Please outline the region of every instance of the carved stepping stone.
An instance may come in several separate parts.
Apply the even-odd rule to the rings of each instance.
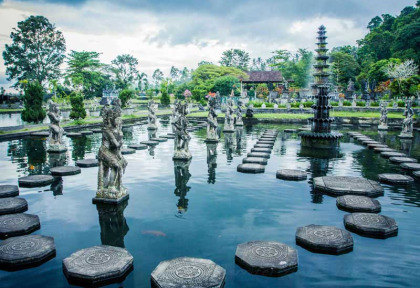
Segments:
[[[66,136],[71,138],[74,137],[81,137],[82,135],[81,133],[75,132],[70,132],[66,134]]]
[[[269,148],[253,148],[252,147],[251,152],[259,152],[266,153],[270,153],[273,151]]]
[[[144,144],[150,146],[155,146],[159,144],[159,142],[157,141],[142,141],[139,143]]]
[[[370,128],[371,126],[371,124],[359,124],[359,127],[364,128]]]
[[[416,171],[420,170],[420,163],[403,163],[399,165],[401,166],[399,167],[403,167],[402,168],[407,170]]]
[[[92,129],[92,132],[95,133],[102,133],[102,129],[100,128],[98,129]]]
[[[383,174],[379,174],[378,177],[380,182],[391,184],[404,185],[408,185],[413,183],[414,181],[415,180],[411,177],[406,175],[389,173],[385,173]]]
[[[363,145],[368,146],[369,144],[373,144],[380,145],[382,144],[376,141],[370,140],[364,140],[366,141],[361,141]]]
[[[329,254],[342,254],[353,250],[353,239],[351,235],[348,231],[343,230],[336,227],[328,226],[316,225],[312,224],[307,226],[297,228],[296,235],[296,243],[301,246],[310,251]]]
[[[170,132],[171,133],[167,133],[167,135],[171,136],[175,136],[175,134]]]
[[[388,148],[388,146],[383,144],[379,144],[373,143],[374,144],[369,144],[367,145],[369,149],[380,148]]]
[[[81,131],[80,133],[83,135],[92,135],[93,133],[93,131],[85,130],[87,131]]]
[[[276,172],[276,178],[280,179],[289,180],[303,180],[307,179],[307,174],[305,171],[293,169],[281,169]]]
[[[349,195],[345,195],[337,198],[336,203],[337,207],[341,210],[347,211],[350,212],[358,212],[379,213],[381,210],[381,205],[379,201],[368,197],[362,196]]]
[[[418,179],[420,179],[420,170],[418,171],[413,172],[413,176]]]
[[[148,148],[148,146],[144,144],[132,144],[127,146],[129,147],[129,148],[137,150],[144,150]]]
[[[297,129],[284,129],[284,132],[289,133],[293,133],[297,132]]]
[[[398,152],[381,152],[380,155],[385,158],[396,157],[403,157],[407,156],[406,154]]]
[[[273,145],[267,144],[255,144],[254,147],[257,148],[267,148],[272,149],[273,147]]]
[[[375,150],[373,151],[377,153],[386,152],[397,152],[396,150],[391,148],[386,148],[386,147],[384,148],[376,147],[372,150]]]
[[[352,213],[344,216],[344,224],[347,229],[354,232],[364,236],[376,238],[386,238],[396,236],[398,232],[398,228],[397,224],[393,218],[382,215],[375,214],[369,213]]]
[[[121,154],[123,155],[132,154],[136,153],[136,150],[128,148],[124,148],[126,149],[121,149]]]
[[[160,262],[160,263],[151,274],[152,287],[163,288],[187,288],[191,287],[198,288],[224,288],[226,273],[225,269],[210,260],[196,258],[182,257],[166,261]]]
[[[0,185],[0,198],[13,197],[14,197],[19,195],[19,190],[18,186],[14,185]]]
[[[157,137],[155,138],[151,138],[150,141],[165,142],[169,140],[166,138],[161,137]]]
[[[252,274],[257,274],[271,276],[280,276],[297,271],[298,263],[297,251],[293,248],[283,243],[270,241],[251,241],[253,242],[242,243],[237,246],[235,257],[235,262]]]
[[[40,265],[55,257],[56,253],[54,238],[40,235],[27,235],[25,236],[12,237],[4,241],[0,244],[0,269],[13,271],[26,268],[33,267]]]
[[[60,167],[56,167],[50,168],[50,171],[51,175],[56,176],[67,176],[79,174],[81,173],[81,169],[79,167],[75,166],[58,166]]]
[[[243,164],[248,163],[259,164],[263,165],[267,165],[267,160],[266,158],[250,157],[246,157],[248,158],[244,158],[242,162]]]
[[[97,159],[82,159],[84,160],[80,160],[76,161],[76,166],[84,168],[93,167],[97,167],[98,165],[99,164]]]
[[[248,163],[244,164],[240,164],[237,166],[237,170],[238,172],[255,174],[260,173],[264,173],[265,169],[265,166],[260,164],[257,164]]]
[[[317,177],[313,179],[313,186],[315,190],[323,192],[334,196],[351,195],[369,196],[370,197],[382,196],[384,193],[384,189],[378,182],[366,179],[361,177],[341,176],[325,176],[323,177]]]
[[[252,153],[248,153],[247,156],[248,157],[266,158],[268,158],[266,159],[270,158],[270,154],[269,153],[255,152],[250,152]]]
[[[170,139],[175,139],[175,136],[173,135],[165,135],[165,138]],[[162,135],[161,137],[163,137]]]
[[[38,132],[35,132],[31,133],[31,136],[36,137],[49,137],[49,132],[47,131],[42,131]]]
[[[273,146],[275,141],[266,141],[260,140],[255,144],[267,144]]]
[[[49,185],[53,183],[54,179],[54,177],[50,175],[29,175],[31,176],[27,176],[19,178],[18,181],[20,187],[40,187]]]
[[[101,245],[79,250],[63,260],[63,270],[65,275],[70,283],[76,283],[92,285],[109,284],[109,283],[120,282],[131,272],[133,265],[133,256],[125,249],[112,246]]]
[[[12,214],[16,213],[20,213],[24,212],[28,210],[28,205],[27,201],[23,198],[19,198],[15,197],[17,198],[0,198],[0,215]]]
[[[394,163],[413,163],[417,162],[417,160],[413,158],[405,157],[390,157],[389,160]]]
[[[39,217],[36,215],[20,213],[15,214],[11,214],[5,215],[0,216],[0,239],[5,239],[10,237],[23,235],[32,233],[34,231],[40,229]]]

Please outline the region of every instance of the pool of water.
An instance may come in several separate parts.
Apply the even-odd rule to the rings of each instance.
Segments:
[[[126,157],[128,165],[123,182],[131,194],[127,204],[114,209],[93,205],[91,200],[96,190],[97,168],[83,168],[81,174],[60,178],[50,187],[38,188],[20,188],[20,195],[29,201],[28,213],[40,215],[41,229],[33,233],[55,237],[57,256],[41,266],[15,272],[0,271],[1,287],[69,287],[62,270],[62,260],[79,249],[101,244],[125,247],[134,257],[134,269],[122,284],[115,284],[110,287],[150,287],[150,274],[161,261],[183,256],[209,258],[227,270],[226,287],[286,287],[291,286],[402,287],[415,286],[420,274],[420,231],[418,224],[420,220],[420,186],[396,187],[385,185],[385,195],[378,198],[382,205],[382,214],[395,218],[399,226],[399,235],[385,240],[366,238],[353,233],[354,251],[338,256],[312,253],[294,244],[296,228],[310,224],[333,225],[344,229],[343,216],[347,213],[336,209],[335,198],[315,193],[311,190],[312,177],[328,175],[362,176],[376,181],[379,173],[390,172],[405,173],[400,168],[345,135],[339,153],[330,154],[301,149],[297,134],[282,133],[283,129],[294,127],[289,125],[254,125],[238,130],[230,137],[224,135],[216,148],[205,144],[205,129],[193,132],[190,146],[193,157],[188,165],[172,162],[173,140],[160,144],[153,149],[139,151]],[[95,157],[101,141],[99,133],[81,138],[64,138],[70,150],[61,156],[46,154],[46,139],[28,138],[0,143],[0,184],[16,184],[19,177],[31,174],[48,173],[51,166],[72,165],[79,159]],[[234,257],[237,244],[253,240],[274,240],[296,247],[299,259],[298,272],[277,278],[252,275],[235,264]],[[236,169],[266,127],[281,130],[264,174],[240,174]],[[395,148],[403,148],[414,157],[420,159],[419,135],[410,143],[400,143],[395,132],[380,134],[374,130],[362,130],[362,132]],[[295,182],[279,180],[275,177],[276,169],[293,168],[306,170],[309,174],[308,181]],[[124,131],[124,142],[129,145],[148,138],[146,126],[137,126]],[[158,134],[170,132],[170,126],[160,126]],[[208,149],[216,149],[216,155],[208,157]]]

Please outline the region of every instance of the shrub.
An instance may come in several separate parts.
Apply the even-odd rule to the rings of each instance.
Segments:
[[[304,107],[307,108],[311,108],[314,103],[313,101],[307,101],[303,103]],[[338,106],[338,103],[337,104]]]
[[[338,102],[336,101],[332,101],[330,102],[331,106],[335,107],[338,106]]]
[[[84,107],[84,100],[82,96],[78,93],[76,92],[72,92],[70,95],[71,108],[70,117],[70,118],[75,120],[82,119],[86,118],[86,111]]]
[[[397,102],[398,106],[399,107],[405,107],[405,102],[401,100],[400,100]]]
[[[343,106],[351,106],[352,104],[352,102],[348,100],[344,100],[346,101],[343,101]]]
[[[125,90],[121,90],[119,94],[119,98],[121,101],[121,107],[126,107],[127,105],[128,100],[134,97],[134,91],[129,89],[123,89]]]
[[[26,122],[31,122],[38,123],[44,119],[47,113],[42,109],[42,103],[44,91],[42,86],[37,82],[32,82],[27,85],[23,99],[24,109],[21,114],[21,119]]]
[[[380,105],[380,103],[378,102],[371,102],[370,105],[372,107],[379,107]]]
[[[166,85],[162,85],[161,88],[161,104],[164,105],[169,105],[170,103],[170,99],[169,95],[167,91],[167,87]]]
[[[365,107],[366,105],[364,101],[357,101],[356,104],[357,107]]]

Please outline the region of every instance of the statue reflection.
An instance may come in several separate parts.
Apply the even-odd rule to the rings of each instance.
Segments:
[[[224,135],[224,139],[225,149],[227,157],[227,161],[228,163],[232,161],[233,159],[233,134],[231,133],[225,133]]]
[[[48,155],[49,167],[51,168],[61,166],[66,166],[67,164],[67,157],[66,153],[49,153]]]
[[[187,211],[188,207],[188,200],[186,196],[191,187],[190,188],[187,184],[191,176],[189,169],[190,164],[192,160],[186,161],[180,161],[174,160],[175,185],[176,187],[174,193],[179,198],[177,206],[178,208],[178,213],[177,217],[181,216]]]
[[[54,182],[51,184],[50,189],[53,193],[54,196],[59,196],[63,195],[63,178],[61,177],[54,177]]]
[[[126,220],[124,216],[124,211],[128,204],[128,200],[127,200],[117,205],[100,203],[96,204],[99,216],[99,221],[101,232],[101,241],[102,245],[107,245],[125,248],[124,237],[128,233],[129,229]]]
[[[207,148],[207,154],[208,174],[208,181],[206,181],[210,184],[214,184],[216,181],[216,177],[217,157],[217,143],[208,143],[206,144]]]
[[[407,155],[411,155],[413,140],[411,139],[402,139],[401,137],[400,142],[400,144],[401,150],[407,154]]]
[[[379,142],[383,144],[386,144],[387,136],[387,132],[388,131],[378,130]]]
[[[157,138],[157,131],[155,130],[148,130],[148,140],[152,139],[153,138]]]
[[[237,155],[241,156],[242,154],[242,141],[243,131],[243,127],[237,127],[235,128],[236,142],[236,151]]]

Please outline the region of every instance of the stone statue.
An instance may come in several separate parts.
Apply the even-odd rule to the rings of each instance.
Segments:
[[[175,135],[174,143],[175,149],[174,153],[173,160],[183,160],[187,161],[192,158],[191,154],[189,150],[189,142],[191,138],[187,130],[189,122],[186,116],[188,113],[188,103],[183,104],[181,103],[177,103],[177,112],[174,120],[172,125]]]
[[[235,125],[238,126],[243,126],[242,111],[242,102],[240,101],[238,101],[236,112],[236,118]]]
[[[249,104],[246,111],[246,117],[248,118],[252,118],[253,116],[253,111],[254,113],[253,109],[253,105],[251,104]]]
[[[231,97],[228,100],[227,98],[225,117],[224,129],[223,132],[227,132],[229,133],[234,132],[234,117],[233,113],[234,113],[233,105],[233,101]]]
[[[413,132],[412,134],[413,128],[413,121],[414,111],[412,108],[411,100],[409,100],[406,102],[406,106],[403,116],[404,114],[405,118],[403,121],[402,126],[402,131],[398,137],[403,138],[413,138]]]
[[[173,106],[171,118],[171,122],[173,133],[175,133],[174,126],[174,124],[173,126],[175,120],[177,116],[177,110],[178,100],[175,100]]]
[[[127,190],[122,184],[122,176],[127,165],[127,162],[120,152],[123,145],[123,139],[121,113],[120,100],[115,99],[112,107],[106,105],[102,110],[103,123],[102,132],[102,143],[98,153],[98,160],[99,164],[98,175],[98,188],[95,199],[93,199],[94,203],[100,202],[117,204],[128,198]]]
[[[205,141],[208,142],[218,142],[219,138],[217,132],[218,125],[217,120],[217,115],[215,111],[216,104],[216,100],[212,97],[210,97],[208,103],[209,111],[207,121],[207,136]]]
[[[381,102],[381,115],[379,120],[380,124],[378,126],[378,130],[387,130],[388,128],[387,124],[388,120],[387,116],[388,112],[387,108],[387,104],[383,102],[382,104]]]
[[[156,105],[152,99],[148,104],[148,112],[149,110],[148,119],[148,125],[147,129],[150,130],[155,130],[157,129],[156,120],[157,122],[156,109]]]
[[[64,131],[64,129],[60,126],[61,114],[57,104],[50,100],[49,106],[49,110],[47,114],[50,120],[49,135],[49,147],[47,151],[51,153],[59,153],[67,151],[66,145],[63,143],[62,138]]]
[[[186,196],[191,187],[187,185],[191,175],[189,171],[189,168],[191,161],[174,161],[175,184],[176,187],[174,193],[179,199],[177,205],[178,211],[178,215],[181,216],[188,210],[188,200]]]

